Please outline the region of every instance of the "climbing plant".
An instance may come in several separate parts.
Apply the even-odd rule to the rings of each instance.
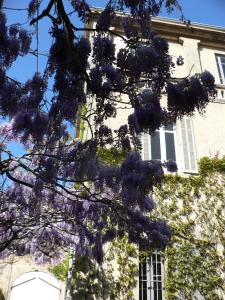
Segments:
[[[117,237],[129,236],[129,240],[143,249],[147,249],[153,244],[164,248],[172,238],[170,228],[160,220],[152,221],[150,213],[155,204],[148,196],[154,185],[161,181],[165,170],[176,171],[176,166],[173,162],[143,161],[140,154],[141,146],[141,134],[146,133],[153,134],[157,129],[185,116],[191,116],[196,111],[203,113],[216,94],[214,77],[207,71],[178,79],[173,76],[175,70],[183,64],[183,58],[179,56],[175,59],[169,52],[169,43],[163,38],[159,36],[152,26],[152,17],[157,16],[163,11],[171,12],[176,10],[187,24],[178,0],[105,0],[103,9],[92,9],[90,0],[50,0],[8,1],[0,0],[0,180],[1,184],[0,197],[0,257],[4,258],[12,254],[20,256],[31,255],[38,262],[53,262],[61,252],[73,247],[79,257],[86,255],[100,263],[104,260],[104,245],[111,242]],[[116,159],[113,166],[102,160],[99,154],[99,147],[106,148],[123,149],[125,156],[120,165]],[[29,61],[29,71],[18,68],[17,62],[24,64]],[[19,12],[11,19],[11,13],[15,10]],[[166,101],[165,105],[160,103],[161,95]],[[114,118],[115,127],[108,126]],[[24,3],[22,9],[17,3]],[[16,143],[17,147],[12,147],[12,143]],[[30,62],[31,55],[35,60]]]
[[[173,237],[165,252],[167,260],[166,269],[165,295],[167,300],[175,300],[180,299],[191,300],[196,299],[199,294],[206,300],[216,300],[223,299],[222,294],[225,289],[223,276],[225,265],[224,255],[225,235],[224,231],[225,225],[225,157],[221,158],[216,157],[210,158],[205,158],[200,159],[199,166],[199,176],[189,176],[182,177],[178,175],[175,176],[167,175],[163,184],[160,188],[156,188],[154,192],[157,200],[157,208],[155,215],[157,218],[162,216],[167,220],[173,231]]]
[[[224,231],[225,225],[225,157],[221,158],[216,157],[212,158],[204,157],[199,162],[199,176],[166,175],[162,184],[153,190],[156,201],[156,208],[154,212],[154,218],[164,218],[172,228],[173,234],[171,241],[165,250],[166,265],[165,272],[165,300],[171,300],[183,299],[188,300],[194,300],[200,295],[206,300],[223,300],[225,289],[223,273],[225,269],[225,235]],[[118,299],[123,300],[134,299],[134,289],[137,285],[138,263],[138,256],[148,255],[148,253],[138,253],[138,248],[128,242],[128,237],[116,240],[107,246],[104,264],[100,266],[87,258],[81,258],[75,262],[74,268],[73,287],[77,294],[84,296],[78,299],[112,299]],[[53,272],[58,277],[59,269],[63,269],[64,264],[60,264]],[[155,249],[150,249],[150,253]]]
[[[62,281],[66,281],[68,273],[69,265],[69,256],[68,254],[64,260],[63,260],[58,264],[54,266],[49,268],[49,271],[53,273],[58,279]]]
[[[72,287],[71,289],[72,299],[81,300],[109,299],[122,300],[129,300],[134,299],[134,289],[137,285],[138,271],[137,261],[138,255],[137,247],[129,243],[127,237],[123,237],[114,240],[112,243],[107,245],[105,250],[106,254],[103,264],[99,264],[88,256],[76,257],[74,261],[73,268]],[[49,270],[59,279],[63,281],[67,280],[69,261],[67,256],[64,261]]]

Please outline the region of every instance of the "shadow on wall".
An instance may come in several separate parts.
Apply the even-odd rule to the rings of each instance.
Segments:
[[[1,287],[0,289],[0,300],[5,300],[5,298],[3,294]]]

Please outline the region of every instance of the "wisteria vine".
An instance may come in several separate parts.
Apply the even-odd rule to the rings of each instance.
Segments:
[[[3,0],[0,0],[0,115],[7,120],[0,125],[1,151],[0,171],[1,175],[0,221],[0,251],[2,257],[12,254],[20,255],[33,254],[37,261],[54,260],[63,251],[72,246],[76,249],[77,255],[89,255],[102,262],[104,254],[103,248],[105,243],[128,234],[130,242],[138,244],[141,249],[146,249],[150,246],[165,247],[171,237],[171,231],[164,221],[153,221],[149,214],[155,207],[150,195],[154,185],[161,184],[164,166],[170,171],[177,171],[174,162],[145,161],[141,160],[141,133],[153,133],[159,127],[186,115],[191,115],[196,110],[203,112],[210,99],[215,93],[213,76],[207,71],[175,82],[170,75],[175,66],[168,52],[168,42],[152,30],[151,17],[158,15],[164,6],[169,11],[180,8],[178,1],[163,0],[110,0],[99,14],[95,27],[89,27],[92,14],[89,4],[84,0],[68,0],[76,17],[86,23],[84,28],[78,28],[66,10],[62,0],[47,0],[43,9],[39,0],[30,1],[27,11],[31,26],[48,17],[53,25],[49,31],[53,41],[48,54],[48,64],[43,74],[36,72],[32,78],[23,83],[8,76],[8,71],[18,57],[22,57],[30,52],[32,37],[21,25],[8,25]],[[107,124],[107,119],[117,116],[118,104],[125,104],[132,111],[126,124],[121,124],[115,132]],[[107,148],[116,151],[120,149],[126,154],[123,162],[119,165],[109,165],[99,154],[99,148]],[[86,140],[81,140],[71,137],[69,129],[83,122],[90,133]],[[9,151],[8,145],[12,140],[24,145],[24,154],[18,157]],[[119,12],[123,34],[118,33],[113,26]],[[112,36],[121,38],[125,46],[117,51]],[[167,108],[161,108],[160,99],[163,90],[167,92]],[[53,81],[52,96],[46,100],[50,80]],[[181,65],[183,61],[180,56],[177,61],[177,65]],[[81,38],[80,32],[85,33]]]

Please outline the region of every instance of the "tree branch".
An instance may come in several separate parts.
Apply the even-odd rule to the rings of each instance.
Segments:
[[[40,20],[44,17],[48,16],[52,7],[56,0],[50,0],[50,1],[46,9],[44,9],[40,15],[35,18],[32,19],[30,23],[30,25],[32,25],[39,21]]]
[[[2,7],[2,9],[7,10],[20,11],[28,11],[28,9],[26,8],[18,8],[6,7]]]
[[[18,179],[12,176],[8,170],[5,171],[5,172],[8,178],[17,183],[20,184],[24,185],[28,187],[33,188],[33,185],[24,181]]]
[[[56,0],[57,2],[57,4],[58,12],[65,24],[67,31],[68,31],[69,39],[71,42],[72,44],[73,42],[74,36],[73,29],[75,29],[74,25],[71,22],[64,8],[64,6],[62,0]]]

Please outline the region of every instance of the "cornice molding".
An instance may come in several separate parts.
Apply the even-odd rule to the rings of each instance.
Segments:
[[[200,40],[200,46],[208,47],[212,47],[218,49],[225,50],[225,28],[208,25],[193,23],[187,25],[180,21],[166,18],[158,17],[152,17],[152,24],[153,28],[156,32],[170,41],[180,43],[180,38],[184,37],[187,38]],[[122,34],[121,23],[121,19],[127,14],[117,13],[113,24],[114,30],[118,33]],[[98,17],[102,10],[103,9],[97,8],[91,8],[91,21],[96,21]],[[88,27],[88,24],[85,25]]]

